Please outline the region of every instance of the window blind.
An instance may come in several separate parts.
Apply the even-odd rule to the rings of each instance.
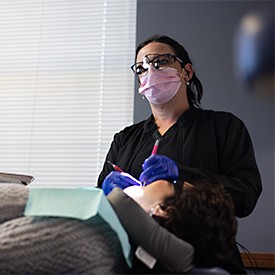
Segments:
[[[0,172],[31,174],[35,177],[34,184],[59,186],[66,185],[95,185],[114,134],[133,122],[134,77],[129,67],[133,63],[135,50],[136,10],[136,1],[122,0],[16,0],[0,0]]]

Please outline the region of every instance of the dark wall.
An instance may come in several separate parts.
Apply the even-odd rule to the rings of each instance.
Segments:
[[[274,99],[272,95],[262,95],[248,89],[238,80],[233,60],[233,50],[234,38],[241,18],[249,12],[261,10],[266,7],[274,10],[274,1],[268,1],[173,1],[169,0],[161,1],[137,0],[137,44],[153,34],[164,34],[172,37],[182,43],[189,53],[197,74],[204,86],[204,95],[201,106],[206,109],[222,110],[232,112],[244,121],[251,135],[253,142],[258,165],[261,173],[264,189],[256,208],[250,216],[239,220],[238,241],[252,252],[274,252],[274,129]],[[137,122],[148,117],[150,113],[149,105],[146,100],[142,100],[136,90],[135,94],[134,121]]]

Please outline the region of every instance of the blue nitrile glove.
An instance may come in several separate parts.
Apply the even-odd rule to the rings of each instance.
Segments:
[[[152,155],[144,161],[142,167],[144,171],[141,174],[139,178],[140,181],[146,183],[144,184],[149,184],[157,180],[164,179],[168,179],[177,180],[179,176],[179,173],[178,168],[175,162],[171,159],[165,156],[156,154],[157,155]]]
[[[116,187],[123,189],[129,186],[136,185],[143,185],[139,181],[129,174],[124,172],[112,171],[104,180],[102,186],[103,191],[106,196]]]

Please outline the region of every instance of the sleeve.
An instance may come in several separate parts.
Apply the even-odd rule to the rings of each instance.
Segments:
[[[113,171],[113,170],[110,164],[107,163],[107,160],[111,161],[113,163],[117,163],[117,157],[119,145],[119,133],[115,133],[114,137],[108,152],[106,156],[102,171],[101,172],[98,178],[97,187],[101,188],[104,180],[111,171]]]
[[[256,162],[252,142],[249,134],[243,122],[234,116],[232,114],[228,119],[223,121],[217,119],[215,125],[217,144],[218,169],[217,173],[210,172],[199,168],[183,166],[179,164],[180,178],[189,181],[201,178],[212,178],[223,184],[225,188],[232,196],[237,217],[244,217],[249,215],[255,207],[262,190],[262,186],[260,174]]]
[[[133,200],[128,196],[119,188],[115,188],[107,197],[114,209],[131,240],[135,245],[140,246],[160,262],[168,267],[168,268],[177,272],[185,272],[189,270],[193,267],[193,258],[194,250],[192,246],[174,235],[161,226],[153,219]]]

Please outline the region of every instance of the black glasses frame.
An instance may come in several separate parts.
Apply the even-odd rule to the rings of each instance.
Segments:
[[[174,62],[178,61],[179,63],[183,64],[183,62],[180,58],[173,54],[149,54],[145,56],[144,59],[146,59],[146,63],[149,65],[152,64],[156,69],[160,69],[158,68],[159,64],[155,61],[161,57],[165,57],[172,58],[170,57],[174,58]],[[132,65],[131,68],[131,69],[135,75],[140,76],[146,74],[146,73],[148,70],[148,68],[145,68],[143,67],[144,61],[140,62],[138,62]],[[137,65],[139,65],[141,66],[143,71],[139,74],[136,68],[140,67]],[[150,59],[149,56],[154,56],[154,57]],[[156,63],[156,67],[154,63],[154,61]]]

